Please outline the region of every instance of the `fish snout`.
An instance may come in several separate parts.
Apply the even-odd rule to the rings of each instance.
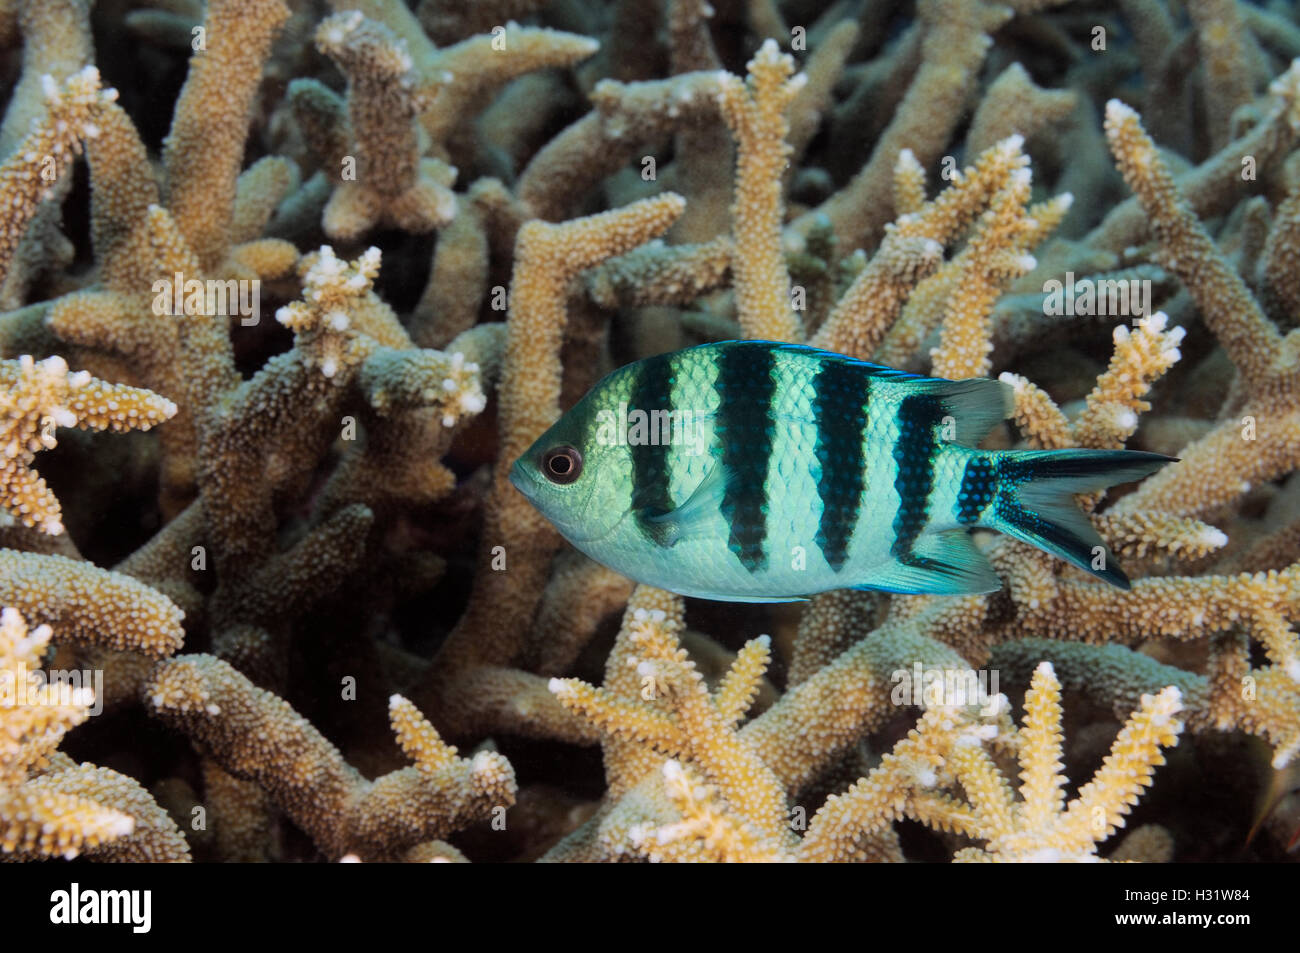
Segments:
[[[526,497],[531,500],[535,498],[536,492],[533,483],[533,479],[524,466],[524,461],[522,457],[513,464],[507,478],[513,486]]]

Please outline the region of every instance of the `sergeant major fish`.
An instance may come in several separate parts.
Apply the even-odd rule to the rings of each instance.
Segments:
[[[1131,583],[1071,496],[1142,478],[1173,459],[1159,454],[1122,450],[980,450],[975,445],[1012,410],[1012,388],[991,379],[948,380],[915,375],[809,347],[761,341],[733,341],[699,346],[633,363],[609,374],[537,440],[512,468],[510,480],[580,551],[632,579],[688,596],[724,601],[779,602],[839,587],[939,594],[992,592],[1002,583],[970,537],[970,528],[988,528],[1029,543],[1123,589]]]

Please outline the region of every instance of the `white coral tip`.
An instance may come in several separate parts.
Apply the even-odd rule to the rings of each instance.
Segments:
[[[1157,311],[1138,322],[1139,325],[1153,332],[1163,332],[1167,326],[1168,320],[1168,314],[1162,311]],[[1175,328],[1175,333],[1183,330],[1180,328]]]
[[[1106,103],[1105,109],[1106,119],[1117,121],[1137,116],[1136,111],[1117,98],[1113,98]]]
[[[1199,541],[1208,548],[1219,549],[1226,545],[1229,539],[1226,533],[1216,527],[1210,526],[1205,526],[1201,531]]]

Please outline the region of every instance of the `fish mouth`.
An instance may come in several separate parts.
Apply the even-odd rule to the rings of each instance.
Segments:
[[[515,488],[531,501],[535,495],[531,491],[531,481],[523,469],[522,459],[515,462],[508,474],[508,480]]]
[[[508,476],[510,483],[544,516],[561,531],[568,540],[575,544],[596,544],[612,535],[619,527],[631,511],[630,505],[606,530],[586,536],[573,525],[565,525],[547,513],[538,503],[537,484],[541,482],[537,477],[522,467],[522,458],[512,466]]]

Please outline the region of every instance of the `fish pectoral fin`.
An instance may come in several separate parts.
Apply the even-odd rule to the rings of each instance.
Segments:
[[[924,536],[917,540],[910,554],[890,561],[872,573],[870,579],[851,588],[881,590],[895,593],[951,595],[994,592],[1002,588],[1001,580],[965,530],[955,529]]]
[[[718,510],[724,497],[726,480],[723,466],[719,462],[711,468],[688,498],[680,505],[666,513],[650,515],[642,523],[658,544],[666,548],[674,545],[691,532],[692,528],[707,525],[707,518]]]

